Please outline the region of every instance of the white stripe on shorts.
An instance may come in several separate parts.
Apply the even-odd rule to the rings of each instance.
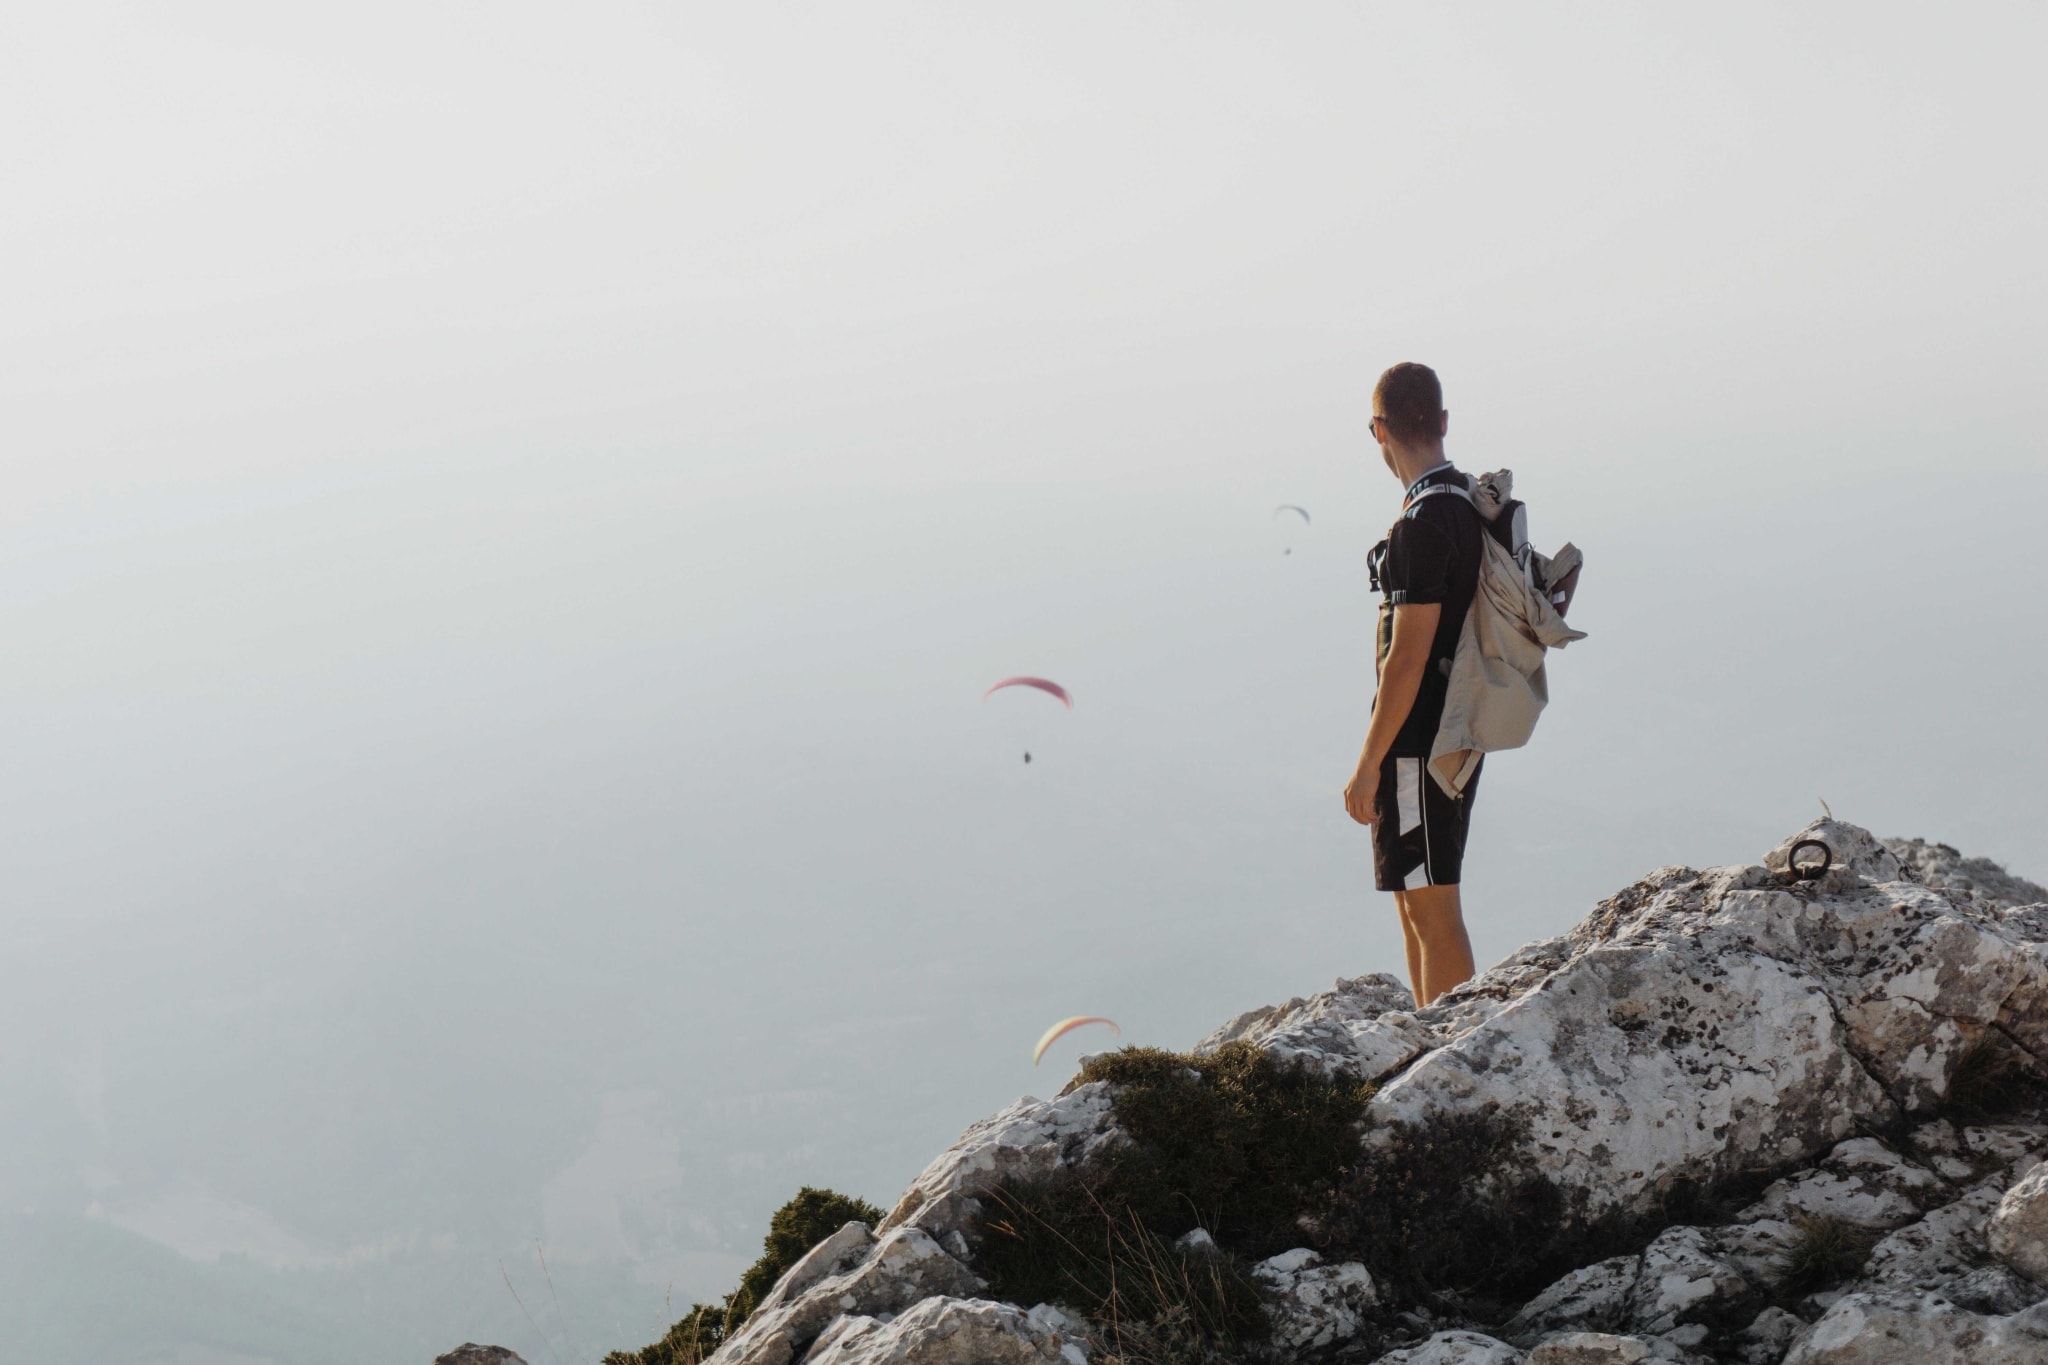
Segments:
[[[1400,821],[1399,832],[1405,836],[1422,824],[1421,758],[1396,758],[1397,793]]]

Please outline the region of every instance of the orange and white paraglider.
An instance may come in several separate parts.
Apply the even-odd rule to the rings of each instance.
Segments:
[[[1102,1017],[1080,1016],[1065,1019],[1053,1025],[1040,1039],[1033,1053],[1033,1065],[1037,1065],[1051,1045],[1067,1033],[1081,1026],[1093,1024],[1107,1025],[1120,1037],[1120,1028],[1111,1020]]]

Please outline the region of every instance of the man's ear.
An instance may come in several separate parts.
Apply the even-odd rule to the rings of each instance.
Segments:
[[[1440,437],[1447,436],[1448,430],[1448,411],[1445,410],[1440,413]]]

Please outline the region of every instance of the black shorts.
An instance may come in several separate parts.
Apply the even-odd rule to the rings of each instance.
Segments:
[[[1451,798],[1428,772],[1426,758],[1391,756],[1384,761],[1378,786],[1379,818],[1372,830],[1376,887],[1383,892],[1459,884],[1470,813],[1484,761],[1475,769],[1460,798]]]

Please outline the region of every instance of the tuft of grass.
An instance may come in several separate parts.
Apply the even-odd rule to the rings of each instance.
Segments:
[[[1964,1053],[1950,1077],[1943,1108],[1946,1113],[1967,1124],[1995,1120],[2048,1101],[2048,1084],[2037,1061],[1995,1031]]]
[[[849,1222],[858,1221],[873,1226],[883,1218],[883,1211],[870,1203],[829,1190],[807,1186],[772,1215],[761,1257],[744,1273],[739,1286],[716,1305],[696,1304],[656,1342],[635,1352],[614,1351],[603,1357],[603,1365],[698,1365],[736,1331],[779,1279],[806,1253]]]
[[[1097,1347],[1102,1353],[1091,1358],[1098,1365],[1245,1365],[1249,1358],[1242,1347],[1235,1343],[1206,1335],[1193,1326],[1184,1310],[1171,1307],[1154,1320],[1124,1325]]]
[[[1217,1350],[1234,1349],[1232,1344],[1261,1339],[1266,1331],[1262,1292],[1241,1259],[1215,1251],[1182,1252],[1097,1181],[1064,1172],[1047,1179],[1009,1183],[985,1195],[977,1267],[1002,1297],[1019,1303],[1056,1302],[1070,1306],[1096,1322],[1105,1346],[1136,1361],[1161,1342],[1198,1343]]]
[[[1803,1216],[1793,1219],[1794,1238],[1779,1261],[1781,1294],[1794,1299],[1843,1284],[1862,1269],[1875,1245],[1876,1237],[1867,1229],[1834,1216]]]

